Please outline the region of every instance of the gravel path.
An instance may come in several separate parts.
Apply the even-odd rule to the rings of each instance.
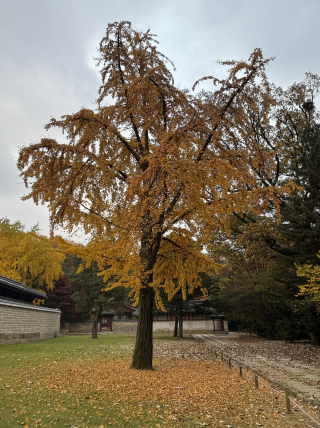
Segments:
[[[192,335],[197,341],[204,341],[214,348],[219,354],[223,353],[224,357],[234,359],[264,376],[281,387],[288,388],[299,396],[314,403],[320,407],[320,348],[311,346],[309,344],[293,343],[265,340],[237,333],[230,333],[225,335],[203,334]]]

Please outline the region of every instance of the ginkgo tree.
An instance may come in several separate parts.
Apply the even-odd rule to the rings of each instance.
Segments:
[[[306,265],[296,265],[297,271],[297,276],[304,277],[308,280],[304,284],[299,287],[299,295],[309,296],[316,306],[319,314],[320,312],[320,265],[304,264]],[[317,255],[318,258],[320,258],[320,251]]]
[[[175,86],[172,73],[174,66],[168,58],[159,52],[154,34],[134,30],[128,21],[110,23],[100,44],[97,62],[102,78],[95,110],[83,108],[76,113],[50,120],[45,129],[60,128],[66,138],[60,142],[51,138],[42,138],[39,143],[20,148],[18,167],[26,185],[31,191],[23,198],[49,205],[51,228],[60,225],[69,230],[80,226],[92,237],[89,243],[78,251],[87,266],[95,259],[106,282],[112,277],[109,287],[129,286],[140,308],[135,350],[131,367],[137,369],[152,369],[152,324],[154,303],[161,307],[160,290],[165,291],[170,299],[179,289],[185,294],[202,285],[198,274],[214,264],[204,249],[216,227],[227,227],[226,220],[233,211],[242,212],[248,209],[255,213],[261,213],[270,202],[277,209],[277,199],[274,186],[270,185],[274,171],[274,151],[257,136],[258,131],[251,126],[251,120],[256,114],[263,122],[273,102],[264,69],[270,60],[264,58],[260,49],[255,49],[247,61],[230,61],[221,63],[229,68],[228,76],[222,80],[209,76],[197,81],[193,90],[204,80],[211,79],[215,86],[214,91],[201,91],[197,93]]]
[[[54,286],[54,281],[58,279],[62,274],[62,263],[65,257],[64,251],[57,247],[52,240],[39,234],[39,230],[36,225],[29,231],[25,231],[25,227],[18,221],[11,223],[6,217],[0,220],[0,275],[10,278],[10,279],[23,282],[28,287],[41,290],[52,289]]]

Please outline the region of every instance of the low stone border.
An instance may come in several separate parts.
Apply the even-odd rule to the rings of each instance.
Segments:
[[[298,391],[293,388],[289,388],[284,385],[280,382],[275,379],[269,377],[260,371],[251,367],[247,364],[246,364],[241,361],[229,356],[225,353],[219,350],[220,357],[222,362],[224,361],[229,364],[229,367],[231,367],[231,362],[236,363],[240,368],[244,368],[255,375],[260,377],[271,384],[275,386],[281,390],[287,392],[287,394],[300,400],[306,403],[310,403],[314,406],[320,406],[320,401],[315,399],[309,398],[303,395]],[[192,335],[195,340],[201,343],[207,343],[210,347],[210,343],[213,343],[213,341],[209,341],[199,335],[199,337]],[[218,352],[216,352],[216,358],[219,358]]]

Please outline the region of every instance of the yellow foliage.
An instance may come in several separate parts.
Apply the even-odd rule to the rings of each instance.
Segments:
[[[62,273],[61,265],[65,257],[64,252],[55,245],[53,240],[47,238],[39,234],[36,226],[31,232],[25,232],[24,227],[20,222],[10,223],[8,219],[0,219],[0,274],[13,280],[19,281],[23,282],[26,286],[37,289],[53,289],[53,281],[58,279]],[[39,305],[40,301],[34,303]]]
[[[303,265],[296,265],[297,271],[297,275],[303,277],[307,277],[307,282],[303,285],[299,287],[299,291],[298,295],[306,295],[310,296],[312,300],[316,303],[317,306],[320,310],[320,265],[315,265],[315,266],[308,264]],[[320,252],[316,257],[320,258]]]
[[[227,227],[227,218],[235,211],[241,213],[249,209],[254,214],[265,213],[271,201],[278,210],[277,194],[282,190],[273,188],[272,179],[275,168],[275,151],[257,136],[257,129],[252,124],[266,122],[274,102],[264,69],[270,60],[264,58],[260,49],[255,49],[247,61],[228,61],[222,64],[229,67],[229,75],[223,80],[210,77],[198,80],[212,79],[217,88],[214,92],[202,92],[195,94],[175,87],[168,59],[158,51],[152,34],[134,31],[128,22],[109,24],[99,49],[100,55],[97,63],[101,68],[102,81],[96,110],[82,109],[75,114],[63,116],[60,120],[52,119],[46,128],[59,127],[67,139],[67,143],[47,138],[20,150],[18,165],[25,183],[30,190],[24,198],[47,204],[50,210],[52,226],[63,225],[70,230],[80,225],[92,238],[88,246],[76,249],[86,267],[95,259],[105,281],[112,280],[109,289],[119,286],[130,287],[137,303],[141,289],[147,287],[154,288],[157,305],[161,307],[160,291],[164,290],[170,298],[181,288],[183,297],[201,285],[197,274],[215,265],[203,249],[218,226]],[[105,103],[112,98],[112,104]]]

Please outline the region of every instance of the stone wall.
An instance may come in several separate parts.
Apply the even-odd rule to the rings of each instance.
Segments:
[[[214,333],[213,324],[213,320],[210,319],[206,320],[183,320],[183,331],[186,333]],[[62,330],[62,334],[91,334],[93,321],[86,321],[88,322],[70,323]],[[129,322],[113,321],[112,326],[112,333],[125,334],[135,334],[137,329],[137,322]],[[163,333],[173,333],[174,329],[174,321],[153,321],[153,331]],[[228,331],[228,322],[224,320],[224,331]],[[216,324],[216,329],[221,328],[221,322],[219,319],[219,324]],[[102,329],[100,333],[109,332],[106,330]],[[219,330],[215,332],[219,332]]]
[[[113,333],[130,334],[132,333],[135,334],[137,330],[137,322],[113,322],[112,327],[113,325]]]
[[[201,332],[214,333],[213,324],[213,320],[210,319],[206,320],[183,320],[183,332],[190,332],[194,333]],[[172,332],[173,334],[174,328],[174,321],[153,321],[153,332]],[[227,321],[224,321],[224,331],[228,331],[228,325]]]
[[[57,309],[46,308],[25,303],[16,302],[0,299],[0,344],[26,343],[48,338],[58,337],[60,330],[60,319],[61,311]]]
[[[214,333],[213,326],[213,320],[183,320],[183,331],[186,333],[190,332],[195,333],[200,333],[205,332],[210,333]],[[136,333],[137,326],[137,322],[113,322],[113,333]],[[173,333],[174,329],[174,321],[153,321],[153,331],[161,333]],[[228,331],[228,325],[227,321],[224,321],[224,331]]]

